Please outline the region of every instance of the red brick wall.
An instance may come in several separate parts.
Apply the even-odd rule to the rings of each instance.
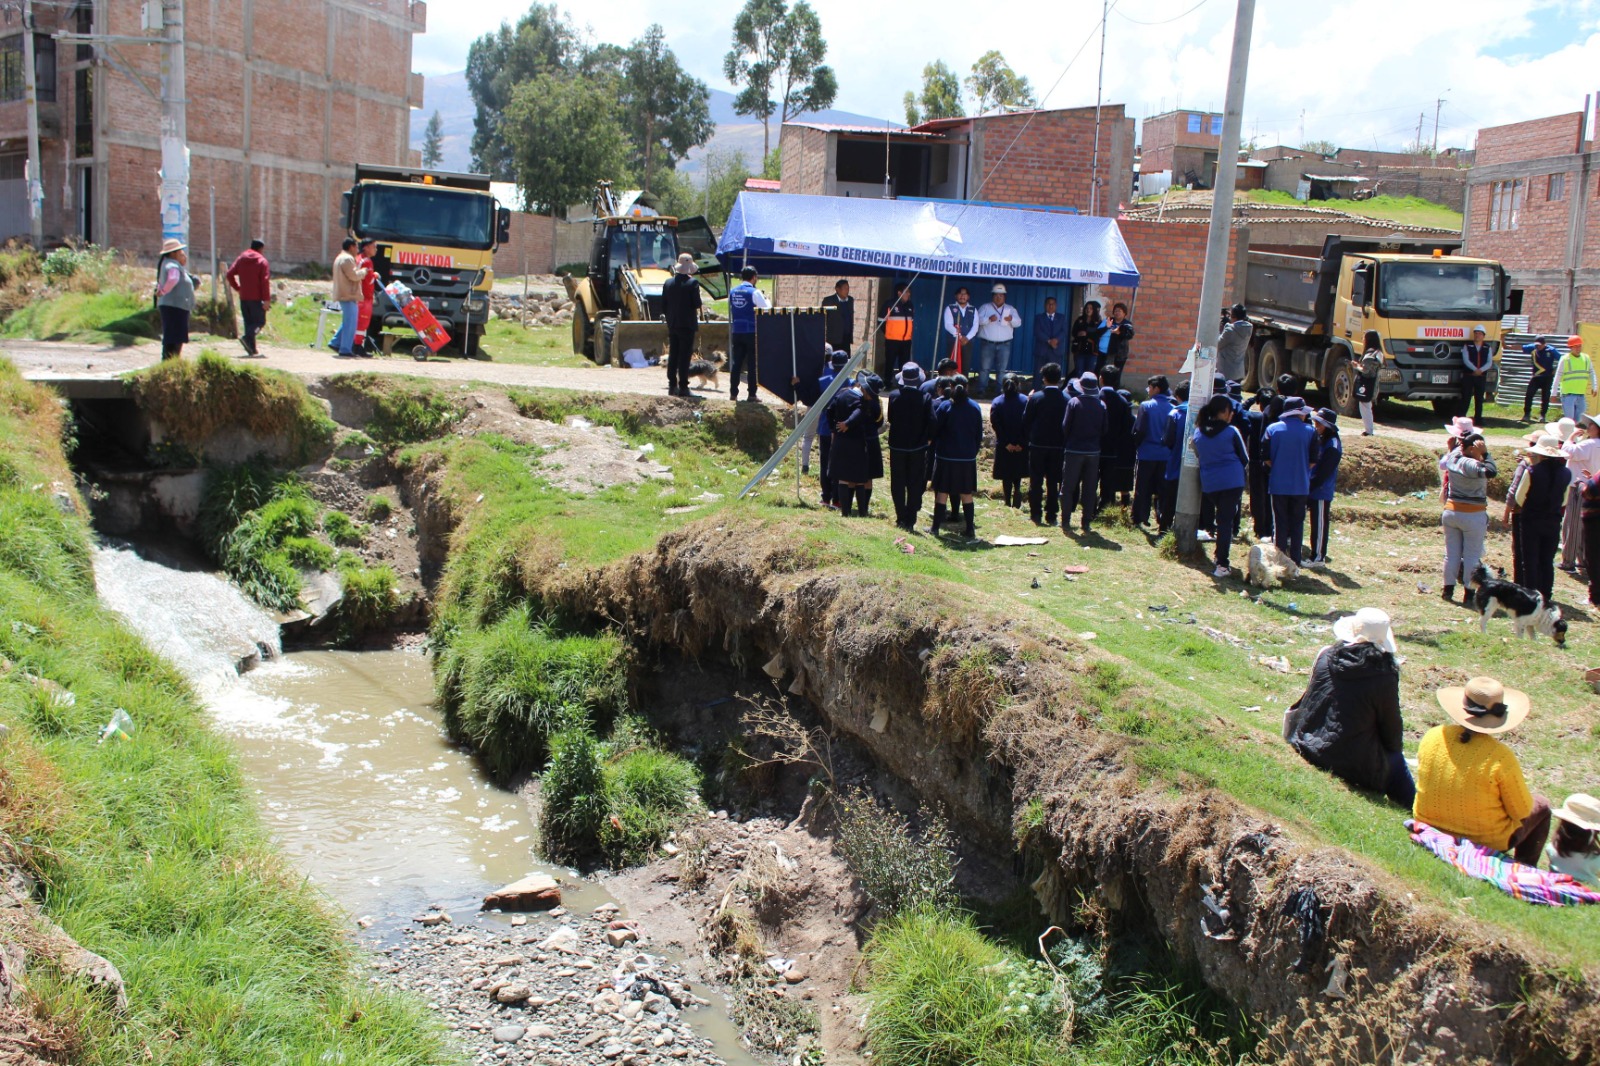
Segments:
[[[1580,150],[1579,136],[1583,121],[1583,113],[1578,112],[1483,129],[1479,131],[1475,162],[1479,166],[1536,159],[1544,157],[1570,154]]]
[[[1093,107],[989,117],[974,121],[974,137],[980,140],[981,162],[975,173],[973,198],[991,201],[1071,206],[1086,214],[1089,209],[1095,138],[1095,119]],[[1107,216],[1127,199],[1132,170],[1134,121],[1125,117],[1122,104],[1102,107],[1100,138],[1100,176],[1102,181],[1098,213]]]
[[[1132,304],[1132,318],[1136,331],[1123,381],[1131,388],[1153,373],[1176,374],[1195,338],[1208,232],[1208,225],[1121,220],[1118,225],[1140,272],[1140,285],[1136,294],[1124,289],[1102,286],[1100,298],[1105,309],[1118,300]],[[1242,231],[1236,227],[1232,232],[1224,302],[1232,303],[1235,257]]]
[[[783,193],[822,195],[827,194],[827,178],[828,134],[823,131],[795,125],[784,125],[780,137],[781,185]]]
[[[1146,118],[1141,126],[1140,139],[1141,173],[1153,173],[1172,170],[1174,166],[1174,148],[1179,146],[1194,147],[1216,150],[1220,145],[1220,137],[1205,133],[1189,133],[1187,120],[1191,114],[1201,114],[1203,129],[1209,131],[1212,113],[1177,111]]]
[[[493,267],[497,275],[505,277],[522,275],[525,270],[530,273],[548,273],[554,270],[554,230],[549,216],[518,211],[513,211],[511,217],[511,239],[496,251]]]

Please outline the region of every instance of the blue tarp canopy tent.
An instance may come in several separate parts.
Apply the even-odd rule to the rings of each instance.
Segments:
[[[905,276],[917,273],[992,281],[1137,286],[1139,273],[1114,219],[967,204],[765,193],[740,193],[716,249],[719,258],[731,272],[749,264],[765,275],[802,275]]]

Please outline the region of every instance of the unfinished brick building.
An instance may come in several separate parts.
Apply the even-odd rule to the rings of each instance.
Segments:
[[[1149,117],[1142,122],[1140,145],[1140,166],[1142,174],[1170,173],[1173,185],[1192,183],[1197,187],[1208,188],[1213,184],[1221,138],[1223,115],[1216,113],[1178,110]]]
[[[1587,132],[1587,112],[1577,112],[1479,130],[1473,169],[1469,173],[1464,228],[1466,254],[1496,258],[1504,263],[1511,285],[1510,311],[1528,316],[1534,332],[1572,332],[1581,323],[1600,323],[1600,163],[1600,152]]]
[[[342,235],[338,208],[356,162],[409,164],[409,111],[422,103],[422,76],[410,72],[413,36],[426,28],[426,3],[410,0],[244,0],[228,3],[191,3],[185,5],[192,262],[202,267],[210,244],[209,201],[214,189],[218,253],[225,261],[255,235],[264,238],[276,263],[328,262]],[[147,255],[159,245],[157,182],[160,106],[157,98],[160,44],[91,45],[51,40],[57,30],[142,38],[139,3],[83,0],[76,4],[36,5],[45,234],[48,242],[77,237]],[[19,63],[0,65],[0,240],[28,229],[21,182],[26,145]],[[0,59],[21,45],[21,18],[9,10],[0,15]]]

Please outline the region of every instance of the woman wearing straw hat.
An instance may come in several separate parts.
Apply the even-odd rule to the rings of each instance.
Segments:
[[[1570,573],[1586,566],[1587,554],[1581,515],[1582,505],[1580,494],[1584,481],[1600,472],[1600,421],[1593,415],[1584,414],[1577,419],[1573,430],[1564,437],[1563,452],[1572,475],[1566,515],[1564,519],[1560,569]]]
[[[1285,716],[1284,737],[1306,761],[1341,778],[1356,787],[1381,792],[1408,809],[1415,798],[1415,786],[1403,755],[1403,732],[1396,647],[1387,613],[1375,608],[1363,608],[1355,614],[1340,618],[1333,626],[1337,642],[1323,649],[1316,659],[1306,691]]]
[[[189,324],[195,301],[194,283],[186,268],[186,245],[178,239],[170,238],[163,242],[157,266],[156,301],[162,324],[162,360],[180,358],[183,345],[189,341]]]
[[[1545,852],[1551,872],[1566,874],[1591,887],[1600,888],[1600,847],[1596,840],[1600,825],[1600,800],[1584,793],[1577,793],[1568,797],[1563,806],[1552,812],[1554,823],[1554,837]]]
[[[1524,452],[1526,468],[1520,470],[1522,477],[1514,479],[1507,498],[1507,510],[1514,510],[1512,529],[1518,584],[1536,590],[1549,602],[1553,599],[1556,550],[1559,543],[1563,511],[1572,474],[1562,459],[1559,438],[1542,433]]]
[[[1536,867],[1550,830],[1551,808],[1546,798],[1530,793],[1515,753],[1496,737],[1517,728],[1529,713],[1530,703],[1526,693],[1505,687],[1492,677],[1475,677],[1464,685],[1439,689],[1436,697],[1453,724],[1436,726],[1425,735],[1419,747],[1414,817],[1430,826],[1494,850],[1511,853],[1518,863]]]
[[[1441,597],[1448,602],[1452,602],[1457,579],[1468,580],[1481,561],[1487,532],[1487,481],[1498,474],[1498,468],[1488,452],[1486,439],[1475,429],[1460,436],[1456,445],[1445,457],[1442,464],[1446,479],[1445,498],[1441,519],[1446,546]]]

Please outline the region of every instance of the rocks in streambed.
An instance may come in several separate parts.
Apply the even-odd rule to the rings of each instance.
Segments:
[[[687,1020],[708,1001],[698,997],[680,966],[640,948],[649,938],[636,922],[619,918],[615,905],[604,905],[586,914],[547,911],[525,916],[523,926],[511,926],[510,916],[485,912],[453,920],[438,906],[416,916],[410,927],[376,944],[373,982],[404,990],[421,999],[441,1018],[467,1061],[479,1066],[513,1063],[536,1066],[722,1066],[710,1041],[700,1036]],[[632,938],[618,947],[610,935],[625,932]]]
[[[483,910],[522,911],[548,910],[560,906],[562,899],[559,883],[548,874],[536,873],[490,893],[484,897],[482,906]]]

